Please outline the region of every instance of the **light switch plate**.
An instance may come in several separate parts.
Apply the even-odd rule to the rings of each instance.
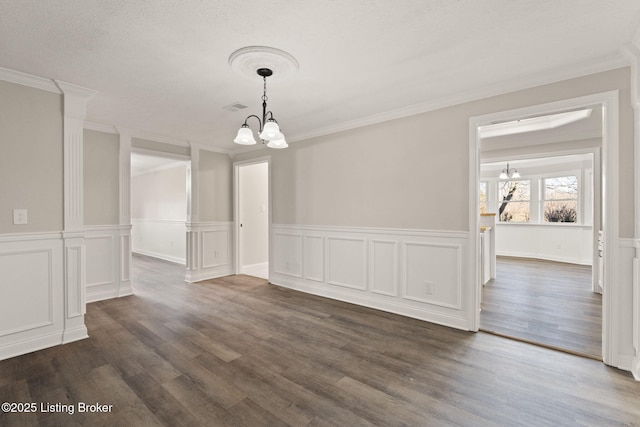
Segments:
[[[28,224],[28,217],[27,210],[25,209],[14,209],[13,212],[14,225],[24,225]]]

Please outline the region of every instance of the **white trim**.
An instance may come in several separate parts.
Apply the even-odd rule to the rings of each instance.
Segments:
[[[131,286],[129,273],[130,263],[130,234],[132,225],[120,224],[108,225],[93,225],[85,226],[85,240],[87,273],[86,287],[86,299],[87,303],[130,295],[133,293]],[[94,271],[90,268],[96,268],[103,273],[107,272],[107,276],[96,278]],[[92,241],[100,240],[108,241],[106,245],[92,245]]]
[[[7,345],[0,347],[0,360],[3,360],[29,353],[62,344],[62,332],[53,332],[47,334],[31,337],[13,342]]]
[[[187,175],[186,191],[187,201],[187,220],[190,224],[199,220],[199,179],[200,149],[196,146],[190,147],[190,159],[186,167]],[[189,252],[187,252],[187,257],[189,256]]]
[[[356,238],[352,237],[334,236],[326,236],[325,241],[326,241],[325,248],[326,253],[324,257],[326,268],[326,283],[332,285],[368,291],[367,269],[368,256],[367,253],[367,240],[360,237]],[[332,245],[332,242],[340,242],[338,241],[347,242],[359,243],[359,250],[355,250],[349,255],[354,257],[353,261],[356,260],[355,254],[361,259],[361,263],[357,269],[360,273],[361,277],[361,283],[350,283],[334,278],[333,259],[332,255],[335,249]],[[302,273],[298,276],[302,278]],[[354,262],[350,264],[355,264]]]
[[[234,274],[233,265],[233,252],[232,248],[233,242],[232,236],[233,232],[233,223],[225,221],[223,222],[203,222],[191,223],[187,222],[186,226],[187,246],[187,252],[185,281],[190,283],[224,276]],[[212,254],[217,261],[213,262],[207,262],[207,257]],[[217,238],[207,239],[207,235]]]
[[[53,80],[25,73],[18,71],[0,67],[0,80],[9,82],[29,87],[44,90],[58,94],[62,94],[60,89]]]
[[[62,338],[62,343],[67,343],[88,337],[84,316],[86,312],[86,250],[84,237],[84,191],[83,160],[83,121],[86,115],[87,103],[97,92],[93,90],[67,82],[56,80],[55,82],[63,94],[63,149],[64,189],[63,193],[64,209],[63,231],[64,299],[64,326]]]
[[[152,218],[132,218],[132,221],[147,222],[152,223],[167,224],[182,225],[186,225],[188,221],[182,220],[172,220],[168,219]],[[192,227],[193,225],[197,223],[190,223]],[[205,225],[208,223],[202,223]]]
[[[120,133],[117,127],[113,125],[98,123],[84,120],[83,125],[83,130],[88,130],[105,133],[118,135]]]
[[[132,250],[132,253],[151,257],[167,261],[186,266],[186,258],[180,258],[171,256],[166,254],[143,250],[139,249],[134,249],[136,250]]]
[[[318,226],[311,225],[273,224],[271,235],[272,249],[269,260],[271,283],[309,293],[395,313],[460,329],[468,330],[465,306],[469,304],[463,292],[464,279],[469,275],[466,260],[469,256],[468,242],[470,233],[464,232],[447,233],[419,230],[415,231],[367,228]],[[391,277],[392,285],[383,289],[375,288],[375,267],[379,267],[386,281]],[[391,249],[380,253],[381,258],[375,258],[373,246],[381,242]],[[331,248],[330,242],[356,242],[353,246]],[[313,246],[306,244],[308,238],[321,239],[322,244]],[[430,282],[434,286],[430,292],[424,288],[424,282]],[[340,250],[338,256],[331,258],[331,250]]]
[[[595,104],[603,104],[602,176],[605,177],[602,190],[603,208],[603,226],[605,245],[605,290],[603,296],[603,359],[608,365],[619,366],[621,357],[619,337],[616,331],[620,330],[620,310],[615,310],[620,304],[620,285],[616,277],[615,260],[617,259],[619,235],[618,212],[619,203],[618,186],[618,134],[619,130],[618,117],[618,90],[580,97],[473,117],[469,118],[470,174],[469,188],[474,189],[480,180],[479,163],[480,139],[478,133],[479,126],[500,120],[513,120],[538,114],[542,114]],[[477,191],[472,190],[470,196],[469,222],[471,230],[476,230],[478,226],[479,211]],[[479,287],[476,282],[469,285],[478,288],[467,290],[476,297],[469,309],[475,311],[475,316],[479,325],[479,310],[480,304]],[[470,258],[477,265],[479,249],[473,244],[474,252]]]
[[[271,156],[267,155],[248,160],[233,162],[233,196],[234,218],[233,238],[234,256],[234,270],[235,274],[241,274],[242,266],[241,267],[240,228],[240,208],[239,204],[240,196],[240,180],[239,175],[241,167],[258,164],[267,163],[267,175],[268,182],[267,186],[268,198],[268,228],[269,244],[268,248],[269,254],[269,259],[273,249],[271,240],[272,220],[272,198],[271,175]],[[269,263],[269,271],[272,269],[271,263]]]
[[[159,157],[173,159],[177,161],[185,161],[187,162],[192,159],[190,155],[184,155],[175,153],[171,153],[149,149],[139,148],[135,147],[131,147],[130,151],[132,155],[133,153],[155,157]]]
[[[15,297],[16,301],[39,300],[37,313],[33,311],[34,307],[20,307],[21,317],[16,324],[4,323],[6,329],[0,332],[0,360],[31,352],[63,343],[66,332],[77,326],[75,317],[68,325],[65,274],[65,240],[61,232],[27,233],[0,237],[0,257],[8,259],[15,269],[16,282],[10,297]],[[30,258],[26,260],[22,257],[44,254],[43,258]],[[23,258],[15,265],[11,257]],[[3,313],[0,313],[0,322],[2,322]],[[80,322],[80,331],[84,325]],[[41,311],[46,306],[46,312]]]
[[[0,234],[0,243],[7,242],[33,241],[48,240],[57,240],[62,238],[63,234],[62,232],[49,232],[39,233],[36,232],[32,233]]]
[[[260,263],[245,266],[241,268],[241,274],[268,279],[268,274],[269,269],[268,262]]]
[[[632,366],[632,371],[635,378],[640,381],[640,243],[640,185],[637,184],[640,182],[640,28],[638,28],[631,44],[623,48],[623,53],[631,60],[631,103],[634,113],[634,181],[636,184],[634,190],[634,224],[635,248],[633,262],[633,346],[635,354]]]
[[[277,223],[272,226],[282,229],[300,230],[309,231],[339,231],[345,233],[381,234],[396,235],[401,234],[413,236],[456,238],[466,238],[470,235],[468,231],[429,230],[423,229],[402,229],[386,228],[366,227],[344,226],[334,226],[294,224],[287,224]]]

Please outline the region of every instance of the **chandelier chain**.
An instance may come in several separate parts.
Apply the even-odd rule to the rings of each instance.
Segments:
[[[263,76],[264,85],[263,92],[262,100],[266,102],[268,99],[267,95],[266,94],[267,89],[266,86],[266,76]]]

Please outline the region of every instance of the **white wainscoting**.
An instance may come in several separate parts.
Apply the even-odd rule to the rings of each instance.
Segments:
[[[572,224],[510,224],[496,223],[496,254],[500,256],[508,256],[540,259],[586,265],[592,265],[593,255],[593,230],[591,226],[583,226]]]
[[[125,225],[102,225],[85,227],[86,269],[86,302],[88,303],[132,294],[129,272],[130,266],[130,234],[131,226]]]
[[[154,257],[181,264],[186,264],[186,225],[185,221],[154,219],[148,219],[132,218],[132,252]]]
[[[609,295],[614,311],[610,328],[610,338],[613,349],[613,354],[608,363],[623,370],[631,371],[636,376],[637,372],[634,368],[636,353],[634,346],[634,333],[637,329],[633,322],[637,320],[637,313],[634,313],[634,297],[638,297],[634,292],[634,263],[636,254],[635,247],[635,240],[630,238],[619,238],[618,243],[618,248],[612,277],[615,283],[617,295]]]
[[[0,299],[0,360],[63,343],[64,327],[64,242],[60,233],[0,235],[0,277],[2,281],[2,295]]]
[[[274,284],[310,293],[462,329],[468,329],[469,322],[463,293],[463,289],[469,277],[469,232],[442,232],[428,231],[273,224],[271,235],[271,246],[270,281]]]
[[[233,241],[233,222],[198,222],[198,223],[186,223],[187,237],[186,265],[187,269],[185,281],[194,282],[234,274],[232,245]]]

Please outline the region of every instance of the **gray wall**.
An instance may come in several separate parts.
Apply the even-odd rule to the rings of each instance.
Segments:
[[[114,134],[99,132],[85,129],[83,133],[84,183],[84,225],[110,225],[119,224],[119,136]]]
[[[0,234],[32,232],[59,231],[63,229],[63,133],[62,96],[54,93],[6,82],[0,81],[0,109]],[[28,209],[28,225],[13,225],[13,209]]]
[[[199,221],[217,221],[222,222],[233,221],[232,168],[232,161],[228,155],[204,150],[201,150],[199,156]]]
[[[630,80],[629,67],[618,69],[497,96],[361,128],[293,143],[285,150],[269,150],[272,159],[273,223],[468,231],[469,165],[469,118],[481,115],[619,89],[620,141],[620,237],[633,237],[633,111],[630,104]],[[234,162],[266,155],[265,149],[235,155]]]
[[[185,221],[187,213],[186,170],[186,164],[156,171],[131,177],[131,217],[135,219],[155,219],[181,221]]]

